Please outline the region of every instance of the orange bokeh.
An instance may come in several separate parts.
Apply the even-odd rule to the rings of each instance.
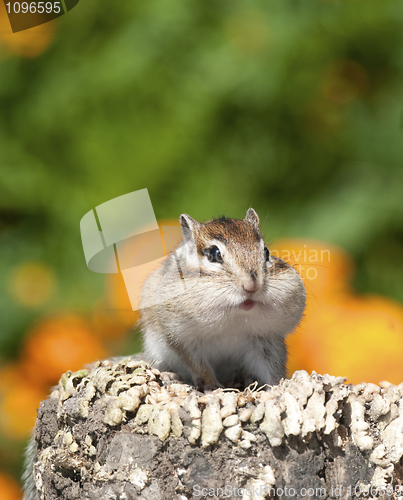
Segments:
[[[13,477],[8,474],[4,472],[0,472],[0,500],[22,500],[22,494],[21,489],[19,484]]]
[[[108,278],[109,293],[114,295],[114,300],[119,301],[120,309],[111,308],[111,306],[105,299],[95,304],[92,310],[90,318],[92,328],[95,334],[101,339],[107,341],[122,340],[126,337],[127,333],[131,331],[138,320],[138,312],[131,310],[130,304],[126,307],[122,307],[123,302],[126,301],[127,292],[125,290],[123,281],[120,274],[115,274],[113,278]]]
[[[337,247],[320,242],[289,239],[276,241],[270,246],[271,252],[292,264],[303,277],[307,291],[307,304],[306,313],[301,325],[295,333],[288,338],[290,374],[297,369],[347,376],[350,383],[358,383],[362,381],[378,383],[383,380],[398,384],[403,380],[403,369],[401,362],[403,355],[403,306],[389,299],[377,296],[359,296],[352,287],[353,264],[349,255]],[[79,315],[63,313],[43,319],[30,330],[24,343],[19,361],[3,366],[0,370],[0,430],[3,435],[13,439],[25,439],[33,426],[39,401],[47,397],[50,385],[56,384],[62,373],[68,370],[78,370],[88,363],[107,356],[102,341],[121,338],[138,317],[138,313],[132,311],[130,302],[121,274],[108,276],[107,298],[94,306],[88,320]],[[178,225],[176,221],[165,221],[162,225]],[[170,237],[178,237],[173,233]]]
[[[133,311],[122,275],[121,273],[107,275],[106,282],[106,302],[118,324],[122,325],[126,329],[131,327],[138,321],[138,311]],[[99,311],[94,311],[95,321],[100,321],[95,317],[100,315]]]
[[[93,332],[89,323],[80,316],[72,314],[63,314],[47,318],[38,323],[29,333],[23,346],[21,362],[28,377],[39,384],[47,386],[56,383],[64,372],[68,370],[77,370],[87,363],[105,357],[106,353],[102,343]]]
[[[36,411],[41,401],[47,397],[49,391],[38,387],[29,380],[22,380],[20,376],[16,381],[12,381],[8,388],[0,393],[0,433],[9,439],[18,440],[26,439],[34,426],[36,418]]]
[[[53,40],[56,26],[55,21],[51,21],[41,25],[19,32],[13,33],[11,27],[6,10],[4,2],[0,2],[0,57],[2,52],[16,55],[27,58],[33,58],[38,56],[44,52]]]
[[[309,298],[318,295],[322,297],[325,296],[330,299],[340,295],[351,291],[350,281],[353,273],[353,263],[348,254],[341,249],[333,245],[328,245],[322,242],[313,240],[283,239],[274,242],[270,247],[271,253],[281,258],[294,266],[304,280],[307,290]]]
[[[278,250],[279,254],[299,271],[304,280],[307,291],[307,305],[305,317],[297,331],[288,338],[289,358],[289,373],[302,369],[335,375],[348,376],[348,383],[370,382],[379,383],[382,379],[397,384],[403,381],[403,368],[401,361],[403,354],[403,306],[389,299],[377,296],[363,296],[357,295],[350,284],[353,268],[350,257],[338,247],[314,241],[290,240],[283,240],[274,243],[271,247]]]
[[[124,336],[134,325],[138,319],[138,310],[133,312],[122,274],[107,275],[107,296],[96,304],[87,318],[77,314],[69,313],[58,314],[41,319],[28,333],[23,345],[18,361],[0,367],[0,432],[11,439],[25,439],[33,427],[40,401],[46,398],[52,385],[56,384],[62,374],[68,370],[76,370],[93,361],[104,358],[107,354],[104,345],[119,340],[123,341]],[[14,270],[10,276],[10,288],[15,299],[26,305],[34,305],[46,299],[53,287],[54,277],[45,265],[25,263]],[[178,235],[173,231],[167,230],[164,246],[171,247]],[[160,221],[161,226],[178,226],[178,221]],[[141,249],[147,258],[149,248],[146,243]],[[36,295],[40,295],[41,300],[37,299]]]
[[[107,275],[106,290],[106,300],[112,310],[113,317],[119,322],[126,327],[133,327],[139,319],[139,315],[138,310],[133,311],[131,301],[130,301],[125,281],[121,273]],[[163,220],[158,222],[162,241],[162,248],[165,255],[178,245],[181,239],[180,235],[179,224],[178,220]],[[155,235],[145,233],[145,237],[142,240],[140,249],[137,246],[131,249],[132,242],[128,242],[127,247],[122,248],[123,252],[135,252],[140,261],[146,262],[149,255],[153,254],[155,243]],[[137,298],[136,302],[138,306],[140,292],[140,288],[144,280],[158,265],[159,260],[150,262],[141,266],[143,268],[142,273],[138,275],[137,292]]]
[[[0,432],[8,438],[17,440],[26,439],[35,422],[37,409],[41,400],[48,396],[51,386],[56,384],[62,374],[68,370],[76,370],[93,361],[104,358],[106,354],[105,350],[99,339],[93,332],[90,323],[80,316],[72,314],[61,314],[41,320],[29,333],[24,343],[19,360],[4,366],[0,369]]]

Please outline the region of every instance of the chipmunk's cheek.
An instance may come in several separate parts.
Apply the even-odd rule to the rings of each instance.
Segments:
[[[252,300],[248,299],[243,302],[238,306],[241,310],[248,311],[254,308],[256,304],[256,302]]]

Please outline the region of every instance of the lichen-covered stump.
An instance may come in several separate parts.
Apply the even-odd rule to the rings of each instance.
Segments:
[[[145,363],[129,358],[116,364],[109,361],[95,364],[91,370],[65,374],[49,399],[41,403],[35,433],[37,456],[33,467],[38,499],[50,500],[59,499],[117,499],[177,500],[218,497],[250,499],[279,498],[351,498],[360,493],[367,498],[395,498],[403,493],[399,486],[403,478],[401,459],[403,452],[403,385],[382,388],[373,384],[345,385],[342,378],[296,372],[292,378],[266,391],[250,388],[242,392],[225,389],[203,394],[191,387],[173,380],[170,374],[158,372]]]

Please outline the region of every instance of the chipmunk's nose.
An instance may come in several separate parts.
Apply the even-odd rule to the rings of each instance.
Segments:
[[[249,276],[249,277],[243,280],[242,285],[243,289],[248,292],[252,293],[257,291],[258,287],[257,277],[257,273],[254,271],[250,271]]]

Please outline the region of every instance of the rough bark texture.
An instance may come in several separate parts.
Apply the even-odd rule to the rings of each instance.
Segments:
[[[110,362],[98,363],[91,370],[65,374],[49,399],[41,403],[35,431],[36,453],[30,460],[34,483],[25,498],[50,500],[109,499],[183,500],[193,498],[240,498],[245,499],[284,498],[355,498],[360,492],[364,498],[395,498],[403,495],[400,485],[403,480],[402,458],[403,452],[403,385],[382,388],[373,384],[345,385],[341,378],[296,372],[293,378],[265,391],[248,389],[243,392],[220,390],[203,394],[142,362],[128,359],[116,364]]]

